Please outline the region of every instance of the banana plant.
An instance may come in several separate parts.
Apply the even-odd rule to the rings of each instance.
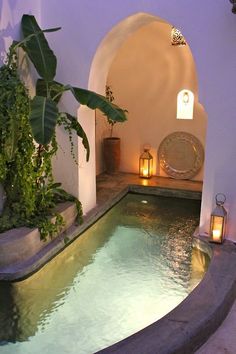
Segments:
[[[65,112],[59,112],[58,103],[64,92],[69,91],[81,105],[85,105],[91,109],[98,109],[104,113],[111,120],[115,122],[123,122],[127,119],[125,110],[110,102],[107,98],[92,91],[66,84],[60,83],[54,80],[56,74],[57,62],[57,58],[50,47],[44,34],[46,32],[54,32],[61,28],[56,28],[41,30],[34,16],[25,14],[22,18],[21,25],[24,38],[21,42],[16,43],[16,46],[22,47],[33,64],[39,76],[36,86],[36,94],[31,103],[30,123],[33,136],[36,142],[41,145],[46,145],[50,143],[55,132],[55,127],[59,122],[63,122],[71,129],[75,131],[80,138],[82,138],[82,142],[87,152],[86,157],[88,162],[90,152],[88,139],[82,127],[79,123],[76,118]]]

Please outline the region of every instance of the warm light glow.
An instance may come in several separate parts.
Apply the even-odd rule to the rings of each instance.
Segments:
[[[194,98],[194,94],[189,90],[184,89],[179,92],[177,98],[177,119],[193,119]]]
[[[147,177],[148,175],[148,169],[143,169],[143,173],[142,171],[143,176]]]
[[[149,181],[150,180],[143,178],[141,182],[142,185],[144,186],[148,186],[149,185]]]
[[[187,91],[186,90],[183,96],[183,101],[185,104],[189,103],[189,95]]]
[[[218,216],[214,216],[212,220],[212,241],[215,242],[219,242],[219,244],[222,240],[223,221],[223,218]]]
[[[144,151],[140,157],[139,162],[139,173],[140,177],[145,178],[150,178],[152,175],[153,164],[153,160],[152,156],[149,152],[149,149],[145,148]]]
[[[213,241],[220,241],[221,239],[221,231],[219,230],[214,230],[213,229],[212,234]]]

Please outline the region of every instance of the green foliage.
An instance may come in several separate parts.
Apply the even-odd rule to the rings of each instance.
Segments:
[[[113,92],[112,91],[111,86],[107,85],[106,85],[105,89],[106,97],[107,98],[109,102],[113,102],[114,100]],[[107,121],[110,126],[110,137],[114,136],[113,135],[113,128],[116,122],[111,119],[107,116]]]
[[[3,185],[6,193],[8,201],[11,205],[11,214],[18,213],[23,218],[27,218],[32,212],[34,208],[35,198],[35,169],[32,159],[35,149],[33,142],[30,125],[28,120],[29,114],[29,99],[27,90],[19,78],[17,72],[16,59],[14,55],[11,64],[5,65],[0,68],[0,162],[0,181]]]
[[[39,96],[35,96],[31,102],[31,109],[30,122],[35,140],[40,144],[45,145],[49,144],[52,138],[51,133],[55,131],[55,127],[58,114],[58,109],[56,103],[50,99],[45,97]]]
[[[63,125],[66,132],[67,131],[68,132],[70,144],[71,144],[71,154],[76,164],[78,164],[74,151],[74,147],[72,135],[72,128],[82,140],[82,142],[86,150],[86,158],[87,162],[89,160],[90,152],[90,148],[88,140],[86,135],[82,127],[77,120],[77,119],[68,113],[61,113],[58,120],[58,125]]]
[[[56,235],[57,235],[58,231],[61,231],[65,223],[62,216],[59,214],[55,214],[54,217],[54,222],[51,222],[51,220],[46,218],[42,218],[42,220],[38,220],[38,225],[37,223],[40,232],[41,238],[41,239],[46,240],[49,235],[51,238]]]
[[[106,114],[108,124],[110,125],[110,137],[114,136],[113,135],[113,130],[114,126],[117,122],[121,122],[124,120],[113,119],[113,117],[106,112],[104,111],[105,116]],[[121,109],[117,106],[112,103],[114,100],[115,99],[113,95],[113,90],[112,92],[111,86],[107,85],[106,85],[105,89],[106,97],[107,101],[113,104],[113,106],[118,107],[116,108],[120,111]],[[128,112],[126,109],[121,111],[122,114],[126,114]]]
[[[57,105],[64,92],[70,91],[78,102],[92,109],[99,109],[113,121],[126,121],[125,111],[115,105],[108,99],[91,91],[59,83],[53,80],[56,74],[57,60],[46,39],[44,33],[56,31],[61,28],[41,30],[34,16],[22,15],[22,31],[25,38],[19,42],[14,41],[10,48],[7,63],[0,68],[0,181],[3,185],[7,198],[3,213],[0,218],[0,232],[19,226],[39,227],[42,238],[51,237],[63,227],[63,218],[52,210],[58,202],[68,200],[75,201],[78,213],[77,222],[82,222],[82,210],[81,203],[61,189],[60,184],[54,182],[52,172],[52,158],[55,154],[58,147],[55,135],[56,124],[63,125],[68,134],[71,145],[71,155],[76,159],[73,147],[72,131],[80,137],[87,152],[87,161],[90,153],[88,138],[76,118],[67,113],[62,113],[58,111]],[[20,46],[29,57],[40,77],[36,83],[36,96],[31,100],[25,87],[18,76],[16,50]]]
[[[127,120],[125,111],[108,100],[103,96],[91,91],[69,85],[64,85],[58,82],[53,81],[56,73],[57,60],[46,39],[43,32],[48,32],[58,30],[58,28],[49,30],[41,30],[34,16],[30,15],[23,15],[21,23],[24,37],[23,41],[16,44],[24,49],[35,67],[40,77],[36,86],[36,95],[31,105],[30,122],[34,138],[37,143],[44,145],[50,143],[52,138],[55,133],[55,128],[57,124],[64,125],[65,129],[69,134],[70,141],[72,144],[71,131],[74,131],[78,136],[82,138],[82,142],[87,152],[87,161],[89,157],[89,147],[88,140],[84,132],[81,131],[81,127],[69,118],[65,120],[59,118],[60,116],[53,106],[52,101],[57,104],[63,93],[70,90],[74,97],[80,104],[85,105],[92,109],[99,109],[113,121],[117,121],[121,122]],[[50,108],[45,111],[45,107]],[[73,145],[71,149],[73,150]]]
[[[30,40],[24,43],[24,47],[27,53],[34,65],[39,75],[44,78],[48,82],[53,81],[56,74],[57,59],[53,52],[49,46],[47,41],[43,33],[38,25],[36,20],[33,16],[27,15],[23,15],[22,20],[22,31],[25,39],[31,36]]]
[[[13,228],[23,226],[38,227],[44,240],[47,236],[53,236],[60,231],[64,223],[63,219],[59,214],[52,212],[57,203],[69,200],[76,202],[78,213],[78,218],[81,223],[82,211],[80,202],[75,198],[64,191],[61,187],[60,183],[54,183],[53,178],[51,161],[57,150],[57,142],[54,134],[51,140],[51,144],[43,145],[34,143],[29,122],[30,104],[30,99],[27,90],[19,77],[17,70],[17,57],[11,46],[7,63],[0,68],[0,181],[3,185],[7,196],[7,200],[3,213],[0,218],[0,232]]]

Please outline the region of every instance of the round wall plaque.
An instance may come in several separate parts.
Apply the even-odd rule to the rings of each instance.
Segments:
[[[159,147],[158,154],[159,162],[162,169],[171,177],[178,179],[190,179],[196,175],[202,167],[204,159],[204,149],[200,141],[193,135],[189,133],[183,132],[174,132],[166,137],[161,143]]]

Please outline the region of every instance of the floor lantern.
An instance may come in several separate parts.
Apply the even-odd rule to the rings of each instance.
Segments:
[[[210,231],[210,242],[219,243],[223,243],[225,235],[227,213],[223,205],[224,204],[226,200],[226,196],[222,193],[218,193],[215,198],[216,200],[216,206],[215,208],[211,214]]]

